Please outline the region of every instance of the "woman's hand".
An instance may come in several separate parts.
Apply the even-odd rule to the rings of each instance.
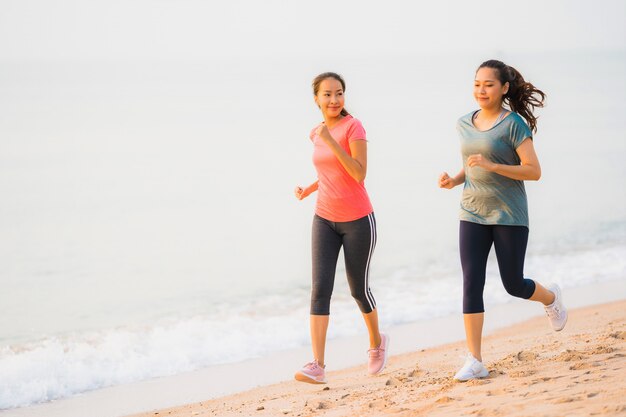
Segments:
[[[335,141],[334,140],[330,134],[329,130],[326,125],[327,124],[322,123],[316,130],[316,134],[326,142],[331,141]]]
[[[456,186],[465,182],[465,173],[464,169],[460,169],[462,170],[454,177],[450,177],[448,173],[444,172],[440,174],[438,183],[440,188],[452,189]]]
[[[440,174],[438,184],[439,182],[439,187],[442,188],[451,189],[457,185],[454,182],[454,178],[451,178],[447,172],[442,172],[444,173]]]
[[[495,171],[497,164],[494,163],[480,154],[475,154],[468,157],[467,164],[470,167],[479,167],[484,169],[488,171]]]
[[[294,191],[295,197],[299,200],[301,200],[305,198],[308,194],[305,194],[305,189],[299,186],[297,186]]]
[[[515,165],[497,164],[490,161],[479,154],[471,155],[466,162],[469,167],[473,167],[477,166],[487,170],[514,180],[518,180],[522,181],[529,180],[539,180],[541,176],[541,168],[536,154],[534,148],[532,138],[528,137],[518,147],[516,151],[520,159],[520,165]]]
[[[294,190],[295,197],[299,200],[301,200],[305,198],[318,189],[318,183],[316,180],[316,182],[305,188],[301,187],[302,186],[297,186]]]

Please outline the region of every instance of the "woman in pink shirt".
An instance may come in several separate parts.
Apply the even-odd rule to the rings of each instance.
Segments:
[[[324,353],[330,310],[330,303],[339,251],[343,247],[347,277],[351,293],[362,313],[369,332],[370,344],[368,366],[368,373],[375,374],[381,372],[386,362],[389,340],[388,336],[379,332],[376,305],[369,287],[369,269],[371,257],[376,243],[376,225],[373,210],[364,183],[367,167],[367,146],[365,130],[359,121],[351,116],[344,107],[345,82],[338,74],[329,72],[318,75],[312,83],[315,101],[325,120],[311,131],[310,138],[314,145],[313,160],[319,179],[306,188],[298,187],[294,191],[299,201],[318,190],[318,195],[312,229],[312,285],[310,319],[312,346],[314,359],[296,373],[295,378],[300,381],[311,383],[326,383]]]

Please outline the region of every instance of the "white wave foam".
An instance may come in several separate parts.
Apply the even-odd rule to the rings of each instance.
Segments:
[[[210,314],[159,322],[150,326],[117,328],[104,331],[51,337],[37,342],[0,348],[0,409],[14,408],[61,398],[94,389],[189,371],[220,363],[235,362],[264,355],[268,352],[303,346],[309,344],[308,323],[308,289],[298,288],[285,293],[245,300],[234,300],[216,307]],[[424,320],[461,311],[462,283],[458,261],[402,268],[385,277],[374,278],[373,292],[381,309],[381,326]],[[543,283],[556,282],[565,288],[622,278],[626,270],[626,244],[621,242],[572,248],[563,253],[551,248],[536,248],[527,256],[526,271],[529,276]],[[329,338],[347,336],[363,331],[355,304],[350,297],[344,280],[338,278],[332,304],[333,322],[329,332]],[[485,305],[503,303],[511,300],[502,287],[495,262],[491,258],[485,293]]]
[[[188,371],[219,363],[234,362],[261,355],[271,350],[292,348],[304,344],[308,333],[302,324],[306,317],[304,312],[285,317],[276,316],[260,319],[251,315],[239,317],[197,317],[149,328],[124,328],[95,333],[52,338],[18,347],[4,347],[0,352],[0,409],[12,408],[61,398],[89,390]]]

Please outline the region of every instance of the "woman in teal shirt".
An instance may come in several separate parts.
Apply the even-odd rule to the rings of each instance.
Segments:
[[[523,275],[524,260],[528,238],[528,209],[524,180],[540,180],[541,168],[533,145],[532,132],[536,130],[537,117],[532,113],[535,107],[543,107],[545,94],[526,81],[518,71],[496,59],[482,63],[475,74],[474,96],[480,108],[460,118],[456,126],[460,134],[463,168],[454,178],[443,172],[439,178],[439,187],[449,189],[464,183],[460,212],[460,251],[464,283],[463,308],[466,335],[469,352],[465,364],[454,377],[461,381],[488,376],[488,371],[482,363],[481,344],[484,316],[483,293],[488,255],[492,245],[495,247],[501,278],[507,292],[514,296],[543,303],[553,328],[558,331],[564,327],[567,320],[567,312],[562,303],[560,289],[556,284],[546,288]]]

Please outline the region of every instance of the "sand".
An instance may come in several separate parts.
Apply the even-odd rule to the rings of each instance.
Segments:
[[[391,357],[384,372],[376,377],[367,377],[365,364],[327,373],[328,385],[312,385],[291,381],[260,387],[232,395],[183,406],[137,414],[132,417],[220,416],[296,416],[300,417],[361,416],[533,416],[626,416],[626,299],[615,302],[572,310],[566,328],[561,332],[552,332],[545,317],[538,317],[494,332],[483,339],[483,358],[490,372],[489,378],[462,383],[453,381],[452,375],[462,365],[466,347],[462,341]]]

